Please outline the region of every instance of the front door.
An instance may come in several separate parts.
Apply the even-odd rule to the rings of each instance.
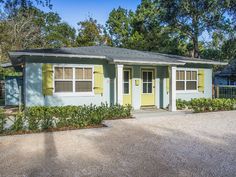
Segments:
[[[124,69],[123,72],[123,105],[131,105],[132,103],[132,86],[131,69]]]
[[[141,106],[154,106],[155,104],[155,87],[154,70],[152,69],[143,69],[141,73],[142,75],[142,85],[141,102]]]

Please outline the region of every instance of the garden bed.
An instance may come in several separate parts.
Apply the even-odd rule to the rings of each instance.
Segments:
[[[11,116],[9,117],[5,114],[3,109],[0,110],[0,135],[7,135],[26,134],[43,132],[47,132],[62,131],[80,129],[91,128],[95,128],[106,127],[101,121],[107,120],[124,119],[128,118],[132,118],[131,113],[132,106],[119,106],[121,105],[108,106],[107,104],[103,104],[100,106],[96,106],[92,105],[88,106],[76,106],[54,107],[39,106],[26,108],[22,112],[18,112],[15,116]]]
[[[17,135],[31,134],[38,133],[46,133],[51,132],[68,131],[73,130],[84,129],[99,128],[108,127],[104,124],[100,124],[98,125],[92,125],[85,127],[79,127],[81,128],[75,127],[66,127],[56,128],[52,128],[44,130],[34,130],[36,131],[29,130],[13,131],[5,131],[4,133],[0,134],[0,136]]]

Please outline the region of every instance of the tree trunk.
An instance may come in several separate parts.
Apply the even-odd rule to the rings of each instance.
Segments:
[[[194,54],[194,58],[199,58],[199,48],[198,37],[197,36],[193,37],[192,41],[193,39],[193,48]]]
[[[198,38],[199,34],[198,23],[198,16],[196,15],[194,16],[193,17],[193,30],[194,30],[192,39],[193,43],[194,57],[195,58],[199,58],[199,45]]]

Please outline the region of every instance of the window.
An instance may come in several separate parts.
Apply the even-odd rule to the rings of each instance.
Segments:
[[[123,73],[123,93],[125,94],[129,94],[130,90],[129,92],[130,84],[130,71],[129,70],[125,70]]]
[[[55,67],[55,92],[73,92],[73,69],[70,67],[66,68],[60,67]]]
[[[143,78],[143,93],[152,93],[152,89],[153,85],[152,87],[153,81],[152,82],[153,78],[153,72],[151,71],[144,71],[142,72]]]
[[[198,74],[196,70],[177,70],[176,73],[176,90],[184,91],[189,90],[197,90],[198,76]]]
[[[54,70],[54,81],[55,93],[75,93],[88,92],[92,92],[93,90],[93,71],[92,67],[55,67]]]
[[[92,68],[75,68],[75,80],[76,78],[75,91],[78,92],[92,92]]]

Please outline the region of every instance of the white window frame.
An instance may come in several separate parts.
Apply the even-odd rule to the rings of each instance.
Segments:
[[[128,81],[124,81],[124,77],[123,79],[123,88],[124,86],[124,84],[127,83],[128,83],[128,87],[129,85],[128,90],[129,93],[124,93],[124,88],[123,90],[123,95],[130,95],[131,93],[131,88],[130,90],[131,84],[131,70],[129,69],[124,69],[123,72],[123,78],[124,76],[124,72],[128,72],[129,73],[129,77]]]
[[[188,68],[178,68],[177,67],[176,72],[179,71],[184,71],[185,75],[185,76],[184,80],[177,80],[177,79],[176,77],[176,82],[179,81],[184,81],[185,85],[184,88],[185,86],[184,90],[177,90],[176,88],[176,93],[197,93],[198,91],[198,78],[199,80],[198,73],[198,69]],[[186,75],[187,71],[193,71],[197,73],[197,80],[187,80],[187,73]],[[196,81],[196,90],[187,90],[187,81]]]
[[[153,82],[155,75],[154,77],[154,72],[155,71],[151,70],[146,69],[147,70],[143,69],[145,70],[142,70],[142,94],[154,94],[154,92],[153,88],[154,84]],[[145,83],[143,80],[143,72],[151,72],[152,74],[152,80],[150,83],[148,80],[149,79],[147,74],[147,81]],[[153,92],[149,93],[144,93],[143,90],[143,84],[147,84],[147,92],[149,87],[148,84],[151,83],[152,83],[151,91]]]
[[[66,64],[54,64],[53,67],[53,95],[62,96],[94,96],[94,66],[92,65],[88,65]],[[72,68],[73,72],[73,80],[72,78],[73,86],[73,92],[55,92],[55,81],[67,81],[67,79],[55,79],[55,75],[54,75],[56,66],[57,67],[60,67],[67,68],[65,67]],[[91,81],[91,79],[76,79],[75,76],[75,69],[78,68],[91,68],[92,70],[92,91],[90,92],[75,92],[75,87],[76,81]],[[68,81],[71,81],[71,79],[68,79]]]

